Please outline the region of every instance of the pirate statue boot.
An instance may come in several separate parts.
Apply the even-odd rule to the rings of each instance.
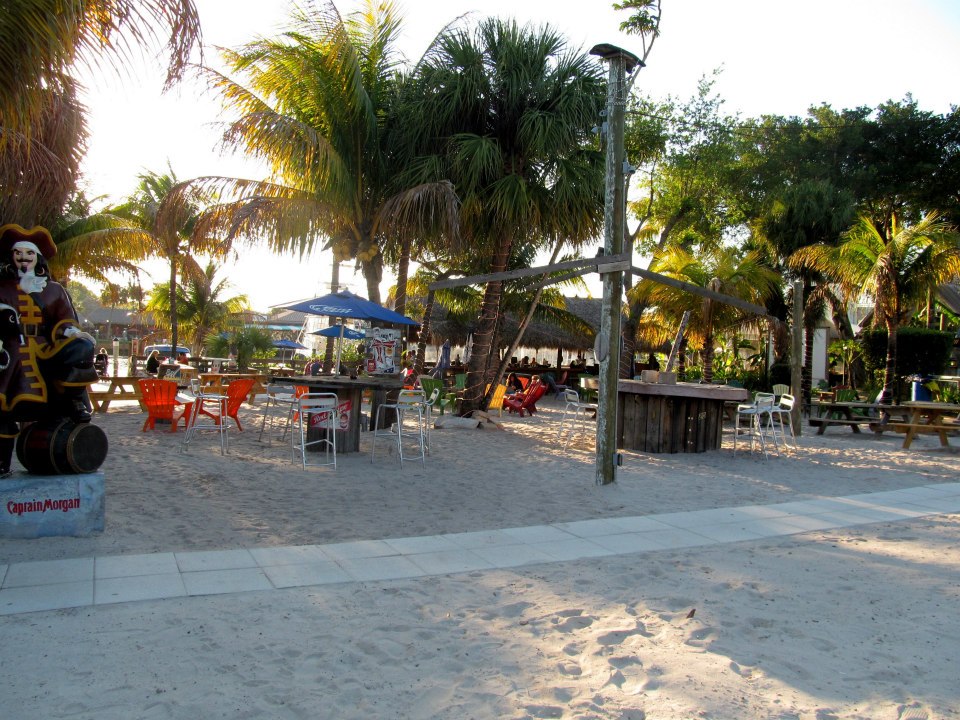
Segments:
[[[12,458],[18,432],[18,423],[8,419],[4,419],[0,421],[0,478],[4,478],[9,477],[12,473]]]

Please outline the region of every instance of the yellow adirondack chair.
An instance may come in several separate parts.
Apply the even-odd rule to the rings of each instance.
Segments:
[[[486,411],[491,414],[495,409],[498,413],[502,418],[503,403],[506,392],[506,385],[501,383],[497,385]],[[489,385],[487,385],[485,391],[485,392],[489,390]]]

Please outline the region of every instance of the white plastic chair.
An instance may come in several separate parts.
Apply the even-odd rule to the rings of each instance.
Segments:
[[[564,388],[563,395],[565,405],[558,432],[558,437],[562,437],[566,430],[567,436],[564,446],[564,450],[568,446],[574,435],[586,433],[586,422],[590,414],[595,417],[598,408],[597,404],[581,401],[578,392],[571,388]]]
[[[371,463],[375,457],[377,440],[386,438],[395,443],[402,468],[404,459],[420,459],[425,466],[424,414],[426,406],[426,399],[423,390],[401,390],[395,402],[382,403],[378,406],[374,424],[371,451]],[[419,455],[405,455],[403,441],[405,435],[409,441],[416,441],[419,451]],[[394,422],[385,428],[386,412],[392,412],[396,415]]]
[[[304,393],[296,400],[297,430],[291,434],[291,446],[294,459],[299,450],[302,467],[331,465],[336,469],[336,432],[339,428],[339,399],[335,393]],[[311,457],[320,457],[320,453],[309,449],[318,446],[323,447],[323,462],[307,462],[308,451]]]

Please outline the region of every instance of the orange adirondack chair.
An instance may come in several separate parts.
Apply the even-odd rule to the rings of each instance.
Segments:
[[[171,432],[176,432],[177,424],[182,418],[185,430],[189,424],[190,413],[193,403],[178,400],[178,387],[176,381],[151,378],[142,378],[138,381],[141,389],[142,403],[149,413],[141,431],[155,428],[156,420],[165,420],[170,422]]]
[[[241,423],[238,417],[239,408],[247,398],[256,380],[253,378],[241,378],[232,381],[226,386],[225,391],[227,399],[227,407],[226,414],[228,418],[233,418],[236,423],[239,431],[243,430]],[[212,417],[218,426],[221,421],[219,415],[207,412],[201,407],[200,412]]]
[[[532,381],[525,391],[504,398],[503,405],[507,408],[509,413],[518,412],[521,418],[526,411],[532,415],[537,412],[536,403],[547,391],[547,386],[538,379]]]

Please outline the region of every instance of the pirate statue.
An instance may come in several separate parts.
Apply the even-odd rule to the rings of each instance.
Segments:
[[[91,420],[86,390],[98,378],[94,365],[94,338],[81,330],[71,299],[64,287],[51,279],[46,259],[56,254],[56,247],[48,230],[38,226],[28,230],[16,224],[0,225],[0,477],[10,473],[12,455],[20,423],[65,418],[77,423],[85,423]]]

